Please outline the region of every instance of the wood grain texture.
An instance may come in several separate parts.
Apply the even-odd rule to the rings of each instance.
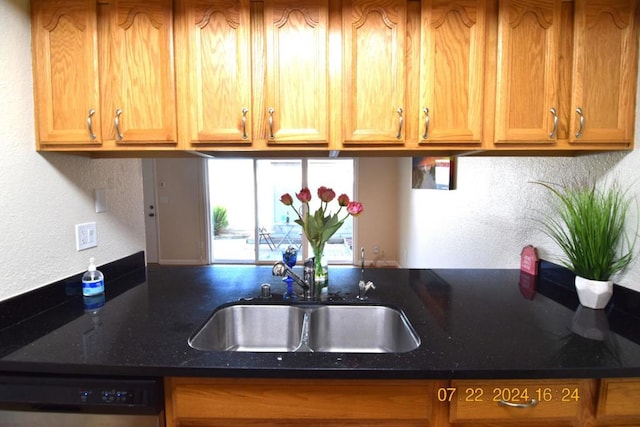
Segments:
[[[486,9],[486,0],[462,0],[453,2],[441,0],[424,0],[422,4],[422,64],[420,82],[422,98],[421,115],[423,123],[420,127],[420,139],[426,143],[446,141],[453,143],[458,142],[481,142],[482,132],[483,104],[485,69]],[[425,108],[428,108],[428,127],[426,120]]]
[[[304,141],[311,144],[318,143],[328,145],[329,137],[329,92],[330,88],[329,75],[329,0],[304,0],[293,3],[285,0],[266,0],[264,6],[264,18],[266,49],[266,75],[265,98],[267,111],[263,111],[267,122],[267,138],[270,144],[297,143]],[[268,108],[274,110],[270,127]]]
[[[576,380],[567,380],[463,380],[451,382],[451,387],[456,390],[450,406],[450,422],[455,423],[473,423],[477,425],[497,425],[501,422],[511,422],[518,421],[518,425],[529,422],[545,422],[545,425],[574,425],[585,426],[593,424],[595,404],[595,380]],[[529,402],[533,398],[538,400],[537,404],[528,408],[513,408],[499,405],[498,401],[502,399],[519,403]],[[527,390],[526,398],[522,393]]]
[[[559,78],[558,61],[561,14],[561,0],[508,0],[500,3],[498,29],[497,89],[495,132],[496,143],[514,141],[525,142],[529,141],[554,143],[556,139],[549,136],[553,127],[553,117],[550,112],[551,108],[558,108],[558,83]]]
[[[84,0],[33,0],[32,5],[32,28],[34,67],[34,80],[36,99],[36,122],[38,129],[38,140],[40,145],[63,143],[72,144],[99,144],[101,131],[100,108],[98,89],[98,76],[95,2]],[[96,138],[92,139],[86,123],[91,109],[97,111],[92,117],[92,128]]]
[[[616,142],[631,143],[633,138],[633,123],[635,119],[635,93],[637,69],[637,48],[638,40],[636,19],[637,0],[578,0],[575,4],[575,20],[573,70],[573,84],[571,108],[570,141],[575,143],[586,142]],[[585,126],[581,137],[575,136],[579,126],[579,119],[575,112],[576,108],[581,108],[585,117]]]
[[[344,143],[371,143],[402,144],[405,138],[405,133],[401,131],[398,139],[400,116],[397,109],[404,109],[406,84],[405,64],[406,10],[406,2],[402,0],[346,0],[343,4],[343,125]]]
[[[335,425],[364,426],[438,426],[445,422],[446,406],[434,404],[437,386],[444,384],[437,381],[315,380],[208,379],[170,378],[166,380],[167,426],[190,425],[252,425],[260,421],[262,425]]]
[[[176,19],[176,59],[178,70],[178,106],[181,118],[179,122],[180,138],[187,146],[204,144],[233,143],[247,144],[252,142],[252,121],[254,114],[251,99],[251,49],[249,0],[178,0],[176,7],[180,11]],[[246,109],[245,122],[243,127],[243,109]]]
[[[97,3],[92,0],[32,0],[32,25],[37,148],[42,151],[124,152],[131,156],[149,149],[156,152],[199,149],[235,151],[248,154],[272,150],[301,155],[309,150],[324,153],[330,149],[360,154],[414,154],[426,149],[445,155],[483,149],[515,154],[570,154],[633,148],[638,48],[637,0],[305,0],[293,3],[289,0],[118,0]],[[122,109],[123,142],[116,139],[114,118],[116,108]],[[578,126],[577,106],[585,112],[586,124],[582,138],[574,137]],[[556,138],[548,138],[554,122],[549,108],[558,109],[559,123]],[[92,124],[96,139],[90,138],[86,119],[93,108]],[[429,108],[429,135],[424,140],[425,120],[424,108]],[[246,107],[246,139],[242,138],[242,109]],[[270,136],[268,108],[273,107],[273,139]],[[399,108],[403,108],[403,124],[399,139]]]
[[[109,60],[109,73],[112,98],[108,110],[115,117],[115,109],[121,109],[120,128],[124,137],[120,144],[154,142],[177,142],[176,125],[175,81],[173,47],[173,17],[171,0],[134,1],[117,0],[112,3],[109,16],[110,50],[112,54]]]
[[[597,410],[597,417],[599,425],[636,425],[640,424],[640,410],[639,406],[640,388],[640,379],[636,378],[620,378],[616,379],[602,379],[600,386],[600,392]]]

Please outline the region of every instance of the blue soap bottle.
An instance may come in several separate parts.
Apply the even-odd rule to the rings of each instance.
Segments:
[[[82,279],[82,290],[84,296],[93,296],[98,295],[104,293],[104,276],[96,267],[95,262],[95,258],[91,257],[89,265],[87,271],[83,274]]]

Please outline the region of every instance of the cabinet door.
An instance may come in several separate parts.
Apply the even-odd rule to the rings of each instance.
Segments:
[[[406,82],[405,67],[406,21],[407,6],[405,0],[344,0],[343,5],[343,135],[345,144],[373,143],[392,144],[402,144],[405,139],[403,128]]]
[[[570,134],[570,142],[615,142],[632,143],[635,107],[637,61],[637,34],[635,28],[635,22],[637,2],[633,0],[576,0],[575,7],[574,64]]]
[[[441,381],[407,380],[392,380],[254,379],[174,378],[165,378],[165,398],[167,427],[192,425],[203,426],[307,426],[328,427],[332,426],[367,427],[425,427],[446,425],[446,402],[436,401],[436,397],[445,384]]]
[[[617,378],[615,379],[604,379],[601,381],[597,413],[598,425],[638,425],[640,422],[640,408],[638,408],[638,396],[640,396],[640,378]]]
[[[191,144],[226,142],[251,142],[252,129],[251,78],[251,49],[249,13],[249,0],[179,0],[177,9],[181,12],[177,15],[176,36],[176,52],[178,64],[179,94],[178,100],[180,115],[179,130]]]
[[[447,141],[452,142],[481,142],[482,124],[486,22],[486,0],[461,0],[454,2],[447,0],[423,0],[422,5],[422,30],[421,75],[420,80],[422,104],[420,108],[423,120],[419,138],[423,143]]]
[[[450,397],[450,422],[478,426],[515,425],[519,423],[536,423],[547,426],[552,425],[578,426],[595,425],[594,420],[596,385],[595,380],[581,379],[559,379],[555,380],[455,380],[451,382],[450,390],[455,392]]]
[[[37,136],[40,147],[52,144],[99,144],[101,140],[100,135],[100,118],[99,89],[97,65],[96,9],[94,0],[32,0],[32,27],[33,39],[35,96]]]
[[[173,58],[173,21],[171,0],[132,0],[114,0],[110,6],[108,37],[106,41],[110,55],[108,59],[110,74],[102,93],[108,110],[103,117],[110,122],[108,135],[109,139],[114,139],[119,143],[174,143],[176,138],[175,76]]]
[[[499,9],[496,112],[495,137],[496,142],[555,142],[556,135],[553,109],[557,115],[558,103],[558,87],[559,77],[558,60],[561,8],[561,0],[505,0],[500,2]]]
[[[266,0],[264,6],[264,14],[266,45],[266,65],[265,100],[267,111],[260,112],[266,119],[268,141],[273,144],[306,142],[320,144],[328,144],[329,120],[329,89],[328,12],[328,0],[304,0],[293,3],[288,0]]]

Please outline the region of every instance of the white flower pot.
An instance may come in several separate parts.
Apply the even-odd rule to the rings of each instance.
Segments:
[[[579,299],[581,305],[594,309],[603,309],[609,301],[613,292],[613,281],[601,281],[586,279],[577,275],[575,279],[575,284]]]

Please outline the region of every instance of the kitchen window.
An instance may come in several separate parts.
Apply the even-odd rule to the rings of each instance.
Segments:
[[[292,209],[280,203],[281,194],[290,193],[293,197],[304,186],[308,186],[314,196],[310,208],[315,211],[318,201],[316,190],[321,185],[333,188],[337,194],[345,193],[356,200],[354,175],[355,161],[351,159],[288,159],[210,159],[207,166],[209,195],[211,263],[269,263],[282,259],[282,253],[290,244],[297,248],[299,261],[311,256],[311,250],[300,226],[295,223],[296,216]],[[353,245],[354,235],[353,218],[349,217],[327,244],[324,250],[329,262],[349,264],[353,263]],[[332,203],[332,208],[337,210],[337,203]]]

